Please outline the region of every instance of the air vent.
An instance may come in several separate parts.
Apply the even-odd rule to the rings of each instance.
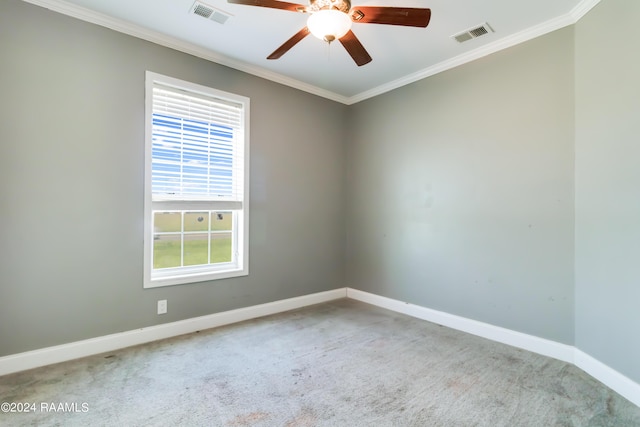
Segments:
[[[490,25],[487,23],[485,23],[475,27],[452,36],[451,37],[455,39],[458,43],[462,43],[467,41],[484,35],[490,33],[494,32]]]
[[[214,7],[198,1],[196,1],[191,8],[190,13],[219,23],[224,24],[232,15],[226,12],[220,10]]]

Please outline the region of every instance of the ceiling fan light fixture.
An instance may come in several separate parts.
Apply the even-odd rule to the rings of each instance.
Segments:
[[[307,23],[307,27],[312,34],[319,39],[329,42],[329,43],[344,36],[350,29],[352,22],[349,16],[345,13],[341,11],[333,9],[324,9],[313,13],[309,17]]]

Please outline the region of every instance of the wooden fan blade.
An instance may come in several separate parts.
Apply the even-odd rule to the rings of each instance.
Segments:
[[[288,40],[267,57],[267,59],[271,60],[279,58],[288,51],[294,46],[308,35],[310,34],[309,28],[305,27]]]
[[[418,27],[426,27],[430,21],[431,13],[431,9],[417,8],[389,7],[363,6],[359,6],[351,11],[350,15],[353,21],[357,23],[366,23],[396,25]]]
[[[359,67],[372,61],[372,59],[364,47],[351,30],[349,30],[343,37],[338,39]]]
[[[306,6],[299,4],[285,2],[277,0],[227,0],[228,3],[234,4],[254,6],[270,8],[285,10],[296,12],[302,12],[306,11]]]

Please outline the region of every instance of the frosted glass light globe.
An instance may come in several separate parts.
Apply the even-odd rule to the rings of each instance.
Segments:
[[[321,10],[312,14],[308,19],[307,26],[312,34],[316,37],[327,42],[331,42],[342,37],[350,30],[352,22],[349,16],[345,13],[338,10],[330,9],[332,10]]]

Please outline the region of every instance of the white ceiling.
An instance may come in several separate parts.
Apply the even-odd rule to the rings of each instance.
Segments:
[[[359,101],[574,23],[601,0],[352,0],[352,6],[362,5],[430,8],[432,15],[428,28],[419,28],[385,25],[354,23],[352,29],[374,60],[359,68],[339,43],[328,44],[311,36],[304,39],[278,60],[266,60],[268,55],[306,25],[308,15],[276,9],[230,4],[225,0],[203,0],[205,4],[232,15],[225,23],[221,24],[190,13],[195,0],[24,0],[38,5],[184,51],[241,70],[348,104]],[[495,32],[459,44],[451,36],[487,22]],[[287,0],[292,3],[308,4],[306,1]]]

